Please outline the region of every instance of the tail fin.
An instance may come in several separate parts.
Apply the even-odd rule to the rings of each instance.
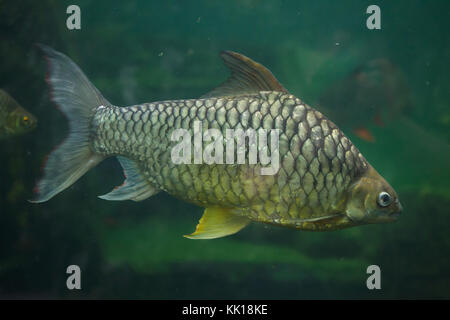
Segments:
[[[49,73],[46,79],[51,88],[51,95],[52,99],[69,121],[70,132],[68,138],[50,154],[44,167],[44,175],[35,188],[36,197],[30,202],[36,203],[45,202],[71,185],[90,169],[103,160],[104,156],[93,153],[89,145],[89,125],[95,111],[98,106],[110,104],[86,77],[76,64],[63,54],[43,45],[37,45],[45,53],[49,66]]]

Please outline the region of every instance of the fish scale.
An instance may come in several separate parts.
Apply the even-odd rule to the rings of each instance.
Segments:
[[[266,222],[283,221],[288,224],[297,219],[313,218],[331,214],[338,209],[334,207],[352,180],[367,169],[366,161],[359,152],[331,121],[290,94],[275,92],[261,92],[256,95],[215,99],[181,100],[153,103],[124,108],[109,106],[98,108],[92,120],[93,137],[92,146],[94,152],[105,156],[120,155],[138,161],[140,169],[151,184],[183,200],[202,206],[242,207],[242,215],[250,214],[253,219]],[[280,169],[275,176],[261,176],[257,172],[260,165],[249,165],[248,152],[245,165],[174,164],[170,158],[170,152],[176,143],[169,140],[174,129],[187,129],[193,137],[193,121],[201,121],[203,130],[210,128],[218,128],[225,138],[227,129],[280,129]],[[166,125],[166,119],[173,119],[173,125]],[[210,142],[203,141],[203,151]],[[111,139],[116,131],[120,135]]]
[[[252,221],[256,221],[314,231],[331,230],[364,224],[394,221],[402,208],[394,190],[373,168],[344,134],[327,118],[288,92],[264,66],[238,53],[227,51],[220,54],[232,74],[225,82],[198,99],[172,100],[148,103],[127,107],[118,107],[108,102],[75,64],[63,54],[41,45],[48,58],[50,69],[49,81],[53,99],[69,120],[69,138],[50,155],[44,169],[44,177],[35,188],[37,196],[32,202],[44,202],[70,186],[86,172],[107,157],[116,156],[124,170],[126,178],[123,184],[99,198],[107,200],[128,200],[141,201],[163,191],[185,201],[204,207],[205,211],[194,232],[184,237],[194,239],[213,239],[236,233]],[[181,129],[183,144],[187,136],[193,138],[187,146],[171,139],[176,129]],[[261,130],[270,134],[271,145],[260,145]],[[181,150],[192,153],[182,158],[181,164],[171,154]],[[252,128],[256,138],[236,139],[236,135],[249,133]],[[228,148],[231,141],[234,147],[231,161]],[[214,150],[214,156],[201,159],[198,155],[210,154]],[[218,162],[221,150],[226,152],[224,157]],[[270,161],[265,161],[264,154],[270,153]],[[239,130],[229,136],[229,129]],[[222,140],[216,140],[218,133],[222,135]],[[274,141],[273,132],[279,135]]]

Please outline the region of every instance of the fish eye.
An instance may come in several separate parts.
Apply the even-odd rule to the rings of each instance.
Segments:
[[[27,116],[23,116],[22,119],[22,124],[26,126],[32,125],[31,119]]]
[[[390,194],[386,192],[382,191],[384,192],[380,192],[380,193],[377,200],[379,206],[381,207],[385,207],[389,206],[392,201],[392,198]]]

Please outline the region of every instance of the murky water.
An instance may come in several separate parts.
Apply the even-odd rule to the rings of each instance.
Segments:
[[[448,72],[450,53],[448,12],[450,8],[448,1],[408,1],[380,2],[381,29],[370,30],[366,26],[368,1],[310,1],[203,1],[188,3],[173,1],[45,1],[0,1],[0,86],[39,119],[38,127],[30,133],[0,141],[0,297],[63,298],[261,298],[284,299],[321,298],[450,298],[450,144],[450,76]],[[204,210],[161,193],[143,202],[109,202],[97,198],[123,182],[122,170],[115,158],[107,159],[67,190],[42,205],[29,203],[44,158],[69,133],[66,120],[49,99],[49,91],[45,81],[46,63],[34,43],[44,43],[70,56],[112,103],[122,106],[161,100],[199,97],[226,79],[228,73],[219,56],[221,50],[240,52],[266,65],[288,90],[325,114],[347,134],[374,167],[386,178],[399,194],[404,210],[396,223],[371,225],[324,233],[305,232],[253,223],[236,235],[210,241],[192,241],[181,236],[193,231]],[[81,269],[81,290],[68,290],[66,269],[75,264]],[[380,266],[381,289],[369,290],[366,285],[370,265]],[[65,11],[70,4],[77,4],[81,12],[80,29],[67,29],[79,23]]]

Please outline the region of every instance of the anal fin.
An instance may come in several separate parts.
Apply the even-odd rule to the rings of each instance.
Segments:
[[[218,238],[234,234],[241,230],[250,223],[250,219],[232,213],[233,209],[219,208],[206,208],[203,215],[196,228],[195,232],[189,235],[184,235],[184,237],[191,239],[211,239]]]
[[[105,200],[119,201],[124,200],[142,201],[159,192],[160,190],[151,185],[140,172],[138,167],[135,162],[124,157],[118,157],[118,159],[121,165],[124,170],[124,174],[126,179],[122,185],[114,188],[112,191],[104,195],[98,197]]]

